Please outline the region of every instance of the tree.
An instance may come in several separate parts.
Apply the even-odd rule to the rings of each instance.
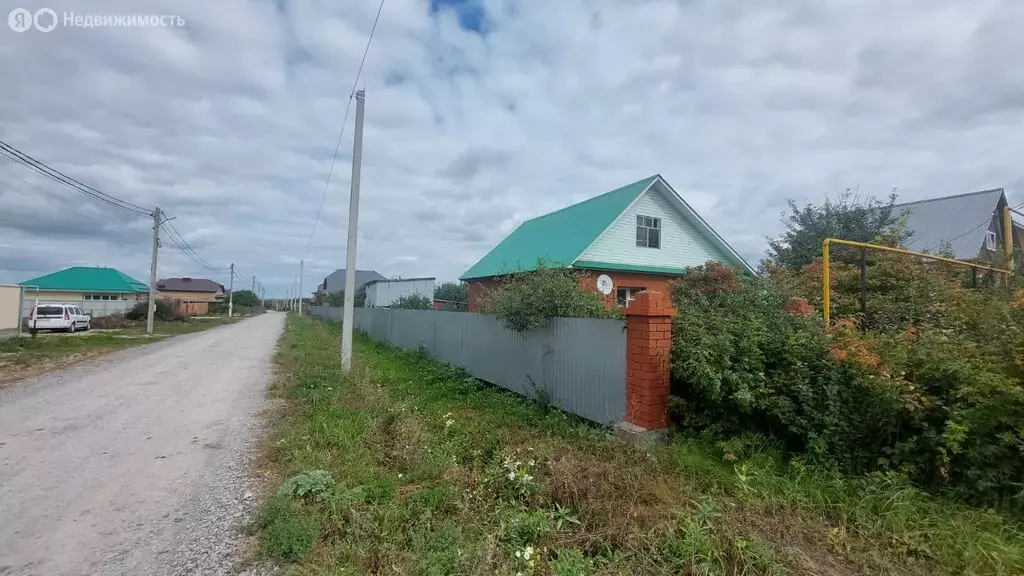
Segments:
[[[539,262],[536,270],[512,275],[506,278],[501,285],[483,296],[481,309],[486,313],[497,315],[511,329],[522,332],[543,326],[552,318],[565,317],[607,318],[616,316],[616,312],[606,310],[599,294],[581,289],[579,273],[563,268],[549,268]]]
[[[326,297],[326,305],[333,307],[343,307],[344,305],[345,292],[342,290],[337,292],[331,293]],[[365,307],[366,291],[365,286],[357,289],[355,293],[354,302],[354,307]]]
[[[242,307],[258,307],[260,304],[260,298],[253,292],[249,290],[242,290],[234,292],[232,299],[233,306]]]
[[[430,298],[422,295],[414,295],[402,296],[390,305],[391,308],[405,309],[432,310],[432,302]]]
[[[468,300],[468,284],[460,282],[445,282],[435,287],[434,295],[434,299],[445,301],[445,310],[452,311],[466,311]]]
[[[821,256],[822,241],[830,237],[869,243],[884,235],[896,243],[904,242],[910,235],[899,227],[903,214],[895,208],[896,194],[891,192],[886,202],[871,195],[862,198],[848,189],[836,199],[826,199],[822,205],[808,203],[800,207],[794,200],[788,200],[789,213],[781,217],[787,231],[776,237],[768,239],[769,252],[762,265],[775,265],[796,269],[812,262]]]

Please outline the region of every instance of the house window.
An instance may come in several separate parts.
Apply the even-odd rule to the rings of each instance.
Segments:
[[[83,296],[83,300],[90,301],[112,301],[120,299],[117,295],[112,294],[86,294]]]
[[[637,247],[660,248],[660,218],[637,215],[636,240]]]
[[[997,241],[996,233],[993,231],[987,231],[985,239],[985,248],[991,251],[995,251],[997,246],[996,239]]]
[[[631,302],[635,300],[636,294],[646,289],[643,287],[623,287],[617,289],[616,296],[616,302],[619,307],[628,307]]]

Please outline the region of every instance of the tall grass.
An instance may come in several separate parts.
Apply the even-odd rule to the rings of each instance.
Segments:
[[[649,452],[636,451],[577,418],[480,383],[466,374],[424,357],[356,338],[354,371],[343,375],[337,363],[338,328],[307,318],[291,317],[279,347],[280,382],[274,391],[285,403],[274,417],[261,464],[270,474],[270,493],[255,527],[265,558],[292,563],[295,573],[456,574],[826,574],[880,573],[909,574],[1016,574],[1024,570],[1024,540],[1015,527],[993,513],[953,506],[922,494],[891,477],[851,478],[785,462],[756,437],[735,446],[681,436]]]

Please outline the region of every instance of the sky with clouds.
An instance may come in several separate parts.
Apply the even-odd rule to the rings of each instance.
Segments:
[[[936,1],[800,0],[744,2],[661,0],[386,0],[359,86],[367,91],[358,265],[389,276],[455,278],[522,221],[658,172],[739,252],[756,263],[765,249],[765,236],[777,233],[786,199],[818,201],[849,188],[883,196],[896,185],[901,202],[1003,186],[1013,202],[1024,200],[1024,65],[1024,3],[1012,0]],[[181,15],[184,27],[80,28],[60,25],[51,32],[0,30],[0,139],[93,187],[144,206],[158,205],[176,219],[173,224],[205,259],[221,267],[235,261],[242,277],[258,276],[270,295],[281,295],[293,280],[309,240],[357,67],[379,4],[375,0],[0,0],[3,15],[18,7],[84,15]],[[104,207],[0,158],[0,282],[17,282],[70,265],[111,265],[143,280],[148,279],[151,221]],[[305,291],[344,263],[353,109],[319,226],[306,255]],[[161,252],[160,276],[206,276],[227,283],[227,274],[205,272],[168,243]]]

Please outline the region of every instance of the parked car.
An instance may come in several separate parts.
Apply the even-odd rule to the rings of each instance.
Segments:
[[[26,319],[27,329],[75,332],[77,330],[89,330],[91,326],[91,316],[75,304],[60,304],[46,303],[48,304],[37,304]]]

